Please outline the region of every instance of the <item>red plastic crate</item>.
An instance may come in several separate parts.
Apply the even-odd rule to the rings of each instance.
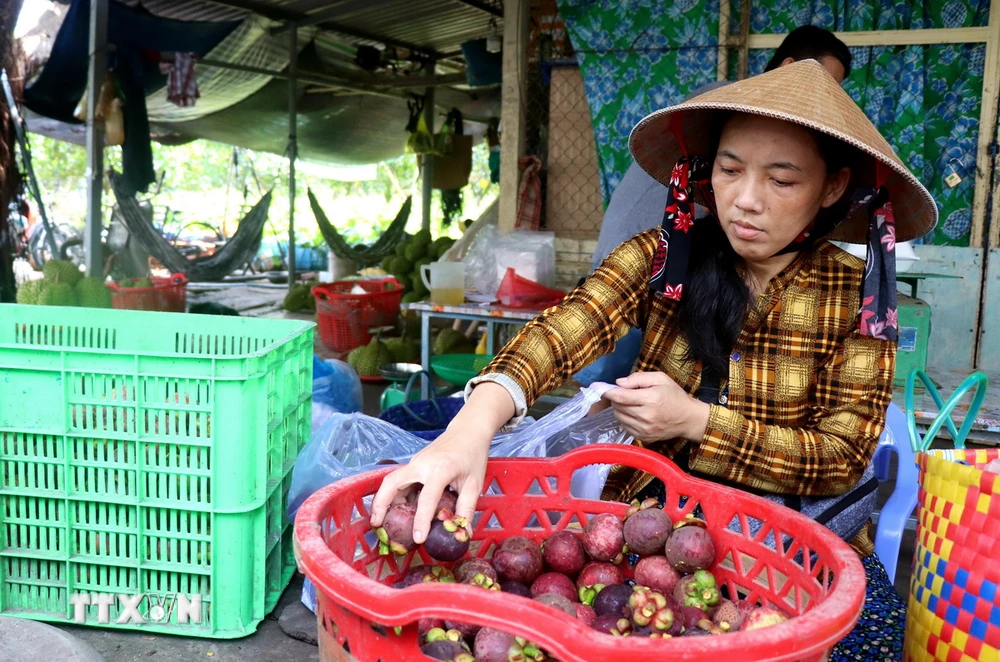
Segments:
[[[396,325],[404,289],[394,277],[378,280],[339,281],[315,286],[311,291],[316,300],[317,318],[321,340],[325,346],[334,351],[345,352],[368,343],[372,336],[369,330],[375,327]],[[350,291],[356,284],[366,290],[368,294],[351,294]]]
[[[401,590],[390,587],[414,565],[433,563],[419,548],[404,557],[380,557],[369,524],[368,504],[390,467],[340,481],[317,492],[297,512],[293,545],[299,567],[316,586],[321,660],[344,660],[344,650],[361,662],[431,659],[419,653],[417,620],[432,617],[478,624],[510,632],[534,642],[561,661],[632,662],[639,660],[735,661],[820,661],[854,627],[863,606],[866,576],[857,554],[828,529],[792,510],[750,494],[688,476],[669,460],[648,450],[618,445],[593,445],[553,459],[490,459],[485,479],[488,493],[480,498],[470,553],[489,558],[498,542],[513,535],[525,535],[539,542],[558,529],[583,526],[589,516],[602,512],[626,513],[627,504],[576,499],[569,494],[572,473],[592,464],[625,464],[661,477],[667,488],[666,512],[676,521],[700,505],[717,547],[713,573],[731,595],[773,604],[795,618],[765,630],[696,638],[657,639],[607,636],[532,600],[456,584],[422,584]],[[756,535],[749,533],[752,520],[763,523]],[[785,534],[794,538],[790,543],[774,545]]]
[[[183,273],[172,274],[169,278],[155,277],[149,279],[153,282],[153,287],[131,288],[122,288],[116,283],[112,282],[107,285],[112,293],[112,307],[118,309],[169,312],[186,312],[186,292],[187,278]]]

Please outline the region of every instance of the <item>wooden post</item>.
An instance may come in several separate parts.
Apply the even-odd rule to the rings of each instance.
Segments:
[[[741,7],[739,39],[738,64],[737,79],[742,80],[748,76],[748,60],[751,0],[743,0]]]
[[[527,102],[524,83],[527,77],[527,53],[529,14],[529,0],[506,0],[504,4],[504,25],[502,67],[501,144],[499,210],[498,225],[501,231],[513,230],[516,220],[519,177],[519,161],[525,151],[525,106]]]
[[[976,167],[977,177],[973,209],[972,231],[970,241],[972,247],[995,248],[1000,247],[1000,192],[994,187],[992,210],[987,210],[990,183],[996,180],[992,175],[996,164],[996,157],[990,154],[991,143],[996,146],[1000,136],[997,132],[997,112],[1000,101],[1000,0],[992,0],[990,10],[988,27],[989,31],[989,38],[986,44],[983,92],[981,102],[980,126]],[[989,236],[984,238],[984,231],[987,211],[991,211],[991,226]],[[988,252],[983,256],[984,268],[988,260]]]
[[[730,0],[720,0],[719,11],[718,49],[717,60],[717,81],[724,81],[728,79],[729,46],[730,34],[729,36],[730,25],[731,9]]]
[[[84,246],[87,275],[97,277],[103,276],[102,242],[103,218],[102,208],[104,129],[102,121],[95,121],[101,89],[106,76],[107,64],[107,42],[108,0],[91,0],[89,23],[89,59],[87,92],[86,157],[87,212],[84,234]]]
[[[422,214],[421,225],[422,229],[430,231],[430,227],[433,192],[433,176],[434,156],[425,153],[422,163],[421,177],[422,181]],[[432,85],[425,88],[424,101],[424,118],[429,132],[434,138],[435,112],[435,89]],[[433,76],[435,71],[435,63],[432,59],[426,66],[427,75]]]
[[[297,26],[293,26],[289,31],[289,63],[288,96],[289,132],[288,147],[289,169],[289,217],[288,240],[288,284],[290,290],[296,281],[296,263],[295,256],[296,252],[294,218],[295,213],[296,180],[295,165],[297,153]]]

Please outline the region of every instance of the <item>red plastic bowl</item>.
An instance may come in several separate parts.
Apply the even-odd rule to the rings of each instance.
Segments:
[[[457,584],[421,584],[402,590],[390,588],[417,560],[432,563],[419,549],[403,557],[379,557],[366,506],[391,467],[344,479],[315,493],[301,506],[295,521],[294,550],[300,568],[316,586],[321,660],[343,659],[345,647],[353,658],[363,662],[430,659],[419,653],[417,620],[430,617],[480,624],[525,637],[562,661],[634,662],[640,660],[754,661],[820,661],[856,625],[865,597],[865,574],[857,554],[828,529],[792,510],[753,495],[688,476],[669,460],[648,450],[618,445],[593,445],[553,459],[490,459],[484,483],[491,493],[481,496],[470,553],[488,558],[498,542],[513,535],[525,535],[539,541],[568,526],[582,526],[588,517],[601,512],[626,513],[627,504],[576,499],[569,494],[572,472],[591,464],[626,464],[660,477],[668,487],[665,511],[676,521],[700,505],[718,548],[713,573],[731,594],[776,605],[794,619],[759,631],[693,638],[655,639],[636,637],[617,638],[597,632],[556,610],[527,599]],[[766,541],[771,532],[780,542],[786,534],[794,540],[777,548]],[[764,523],[755,537],[749,533],[752,518]],[[737,532],[729,529],[730,523],[739,523]]]

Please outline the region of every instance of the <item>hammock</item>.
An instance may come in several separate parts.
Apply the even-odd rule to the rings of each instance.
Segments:
[[[173,273],[184,273],[190,282],[204,282],[219,281],[251,260],[260,248],[263,228],[266,221],[272,193],[268,191],[240,222],[236,231],[223,247],[208,257],[191,260],[181,254],[153,227],[134,196],[125,195],[122,190],[124,185],[121,174],[113,170],[109,174],[111,185],[121,211],[121,216],[131,234],[147,251]]]
[[[320,231],[333,253],[339,258],[352,261],[362,266],[371,266],[377,264],[386,256],[393,252],[396,246],[405,234],[405,227],[412,207],[412,197],[407,197],[396,217],[373,245],[366,248],[356,248],[349,245],[330,222],[313,192],[309,188],[308,198]]]

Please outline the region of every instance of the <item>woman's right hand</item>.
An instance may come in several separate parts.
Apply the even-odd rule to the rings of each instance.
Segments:
[[[386,476],[373,500],[371,508],[371,523],[373,527],[381,526],[385,513],[392,504],[404,501],[416,488],[420,490],[414,522],[413,540],[418,544],[423,543],[431,526],[440,497],[448,486],[458,493],[456,515],[465,517],[471,525],[478,498],[482,491],[490,445],[496,432],[514,415],[514,403],[506,389],[491,382],[483,382],[475,388],[468,401],[442,435],[413,457],[410,462]]]

